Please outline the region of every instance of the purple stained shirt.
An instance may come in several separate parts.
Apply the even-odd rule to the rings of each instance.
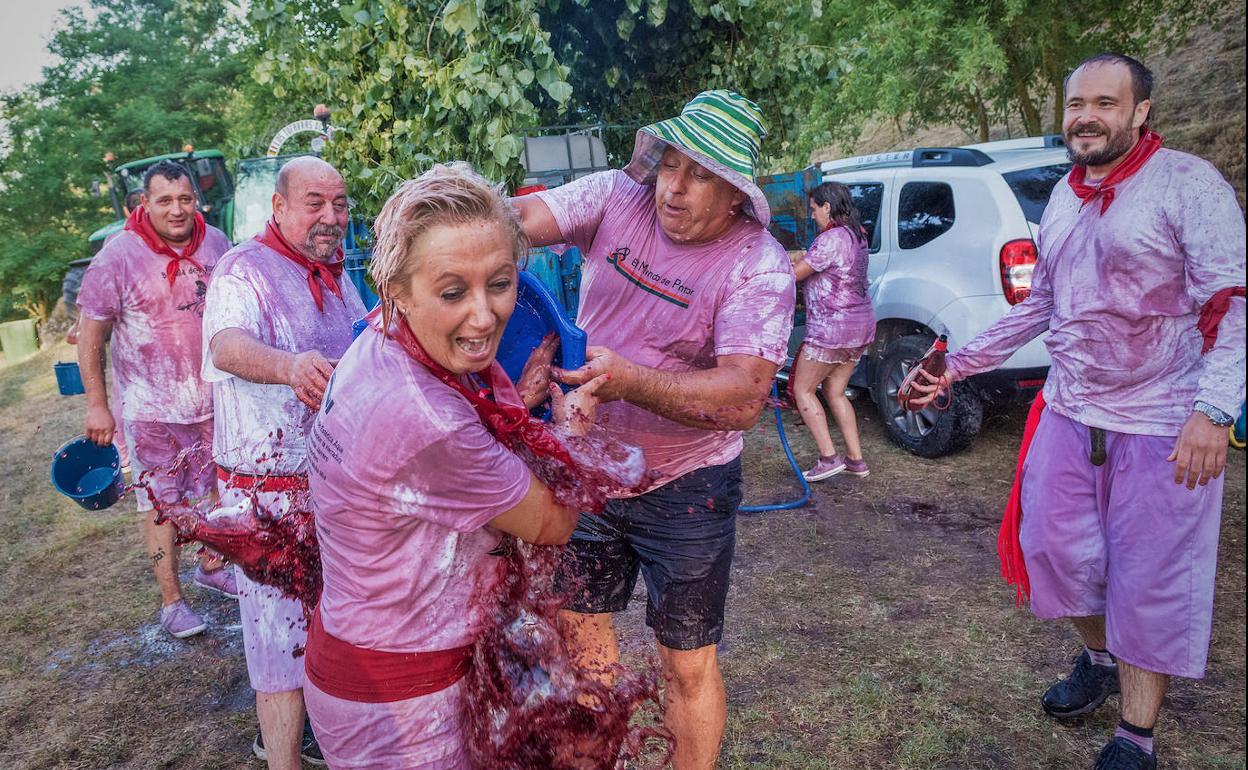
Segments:
[[[686,245],[673,243],[661,229],[655,208],[655,186],[640,185],[619,170],[596,173],[557,188],[536,193],[548,206],[566,242],[580,248],[583,257],[578,324],[586,331],[590,345],[605,346],[641,365],[666,371],[685,372],[714,368],[718,356],[748,354],[779,365],[785,362],[795,300],[795,279],[790,262],[780,244],[752,218],[742,216],[725,235],[709,243]],[[743,442],[739,431],[718,431],[684,426],[622,400],[602,405],[598,411],[599,423],[619,440],[643,449],[648,466],[662,475],[655,487],[691,471],[728,462],[740,454]]]
[[[865,241],[857,238],[845,227],[836,227],[818,234],[804,258],[815,272],[804,281],[806,316],[805,339],[823,348],[854,348],[868,345],[875,337],[875,321],[868,289],[868,247]]]
[[[205,238],[194,257],[203,269],[183,260],[172,288],[165,272],[170,258],[152,251],[137,234],[125,230],[111,238],[91,262],[84,275],[77,303],[85,317],[112,323],[111,358],[114,382],[121,399],[121,413],[124,420],[185,424],[197,423],[213,416],[212,387],[200,377],[201,330],[210,275],[221,256],[231,247],[227,237],[219,230],[208,225]]]
[[[479,633],[487,607],[480,603],[502,573],[503,559],[488,553],[500,544],[500,532],[484,525],[519,504],[529,490],[531,477],[527,466],[489,433],[468,401],[415,361],[395,342],[367,329],[351,347],[336,370],[309,435],[310,480],[325,580],[320,606],[324,628],[335,637],[364,648],[404,652],[449,649],[471,643]],[[495,398],[505,403],[523,403],[500,368],[494,365]]]
[[[1240,412],[1245,392],[1245,304],[1237,297],[1221,323],[1216,346],[1203,357],[1197,323],[1203,303],[1222,288],[1245,285],[1245,221],[1232,188],[1211,164],[1190,154],[1162,148],[1137,173],[1118,185],[1112,205],[1102,216],[1099,198],[1084,206],[1063,178],[1056,187],[1040,224],[1039,255],[1031,295],[989,329],[948,357],[949,372],[956,380],[995,368],[1026,342],[1047,330],[1046,345],[1053,361],[1043,394],[1051,409],[1082,424],[1125,433],[1175,436],[1199,399],[1235,416]]]
[[[220,260],[208,293],[204,319],[203,378],[213,383],[215,404],[214,460],[224,468],[251,474],[275,473],[285,475],[307,472],[304,433],[314,416],[287,385],[249,382],[216,368],[212,363],[209,344],[218,331],[237,327],[271,348],[294,353],[317,350],[330,359],[340,358],[352,342],[352,323],[366,312],[355,285],[343,274],[339,279],[342,299],[323,289],[324,312],[318,310],[309,290],[306,270],[253,238],[235,247]]]

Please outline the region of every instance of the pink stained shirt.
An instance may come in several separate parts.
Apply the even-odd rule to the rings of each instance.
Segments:
[[[183,260],[172,288],[165,273],[169,258],[153,252],[135,232],[122,231],[111,238],[91,262],[84,275],[77,303],[85,317],[112,323],[111,354],[113,376],[122,401],[121,414],[125,420],[182,424],[193,424],[213,417],[212,388],[200,376],[201,337],[206,295],[214,267],[230,247],[227,237],[219,230],[208,225],[204,240],[194,257],[203,269]]]
[[[445,650],[472,643],[480,632],[487,596],[502,573],[503,559],[488,553],[500,544],[501,534],[485,524],[518,505],[528,492],[531,477],[526,465],[493,438],[468,402],[406,354],[398,344],[369,329],[354,343],[336,370],[309,435],[310,479],[325,581],[319,610],[327,633],[367,649],[401,652]],[[496,399],[520,405],[521,401],[500,368],[495,369]]]
[[[815,272],[804,281],[806,320],[805,339],[823,348],[854,348],[868,345],[875,337],[875,321],[868,289],[868,247],[865,241],[855,238],[846,227],[835,227],[818,234],[804,258]]]
[[[271,348],[294,353],[316,350],[332,360],[341,357],[352,341],[352,323],[366,312],[357,290],[344,273],[339,280],[342,299],[324,290],[324,312],[319,312],[308,288],[306,271],[291,260],[253,239],[238,245],[221,259],[208,293],[204,319],[203,378],[213,383],[215,405],[214,460],[224,468],[249,474],[297,474],[307,472],[305,433],[314,416],[287,385],[249,382],[214,367],[209,346],[213,337],[222,330],[237,327]]]
[[[777,365],[785,362],[795,302],[795,277],[784,248],[752,218],[742,216],[724,236],[706,244],[682,245],[672,242],[661,229],[655,207],[655,186],[637,184],[621,170],[596,173],[555,189],[535,193],[549,208],[565,241],[581,249],[583,257],[578,324],[587,332],[589,345],[604,346],[639,364],[665,371],[686,372],[714,368],[718,356],[753,355]],[[597,420],[619,440],[643,448],[648,466],[662,474],[655,487],[697,469],[725,463],[741,454],[741,432],[687,427],[622,400],[600,406]]]
[[[1050,409],[1083,425],[1132,434],[1175,436],[1192,412],[1193,401],[1202,400],[1234,416],[1239,413],[1245,394],[1245,309],[1243,297],[1234,299],[1220,326],[1216,346],[1204,357],[1197,323],[1202,305],[1219,289],[1245,284],[1245,221],[1232,188],[1212,165],[1196,156],[1162,148],[1134,175],[1116,186],[1116,199],[1102,216],[1099,199],[1084,207],[1064,179],[1057,184],[1042,219],[1038,238],[1039,254],[1030,297],[947,359],[950,376],[959,379],[996,368],[1028,340],[1048,330],[1046,345],[1053,360],[1043,393]]]

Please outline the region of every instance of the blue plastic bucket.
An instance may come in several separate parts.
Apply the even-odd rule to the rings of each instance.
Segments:
[[[555,332],[559,336],[560,346],[554,357],[554,364],[566,369],[577,369],[585,363],[586,333],[571,323],[564,314],[561,306],[538,277],[526,270],[520,273],[516,306],[503,335],[496,358],[511,379],[518,380],[529,357],[548,332]]]
[[[82,435],[66,443],[54,453],[51,468],[51,480],[57,491],[73,500],[85,509],[93,511],[108,508],[119,500],[124,490],[118,450],[113,445],[99,446]]]
[[[57,382],[59,393],[64,396],[84,394],[85,390],[78,362],[59,362],[54,365],[54,371]]]

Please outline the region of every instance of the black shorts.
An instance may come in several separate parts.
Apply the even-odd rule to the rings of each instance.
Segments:
[[[560,584],[571,595],[565,609],[582,613],[612,613],[626,609],[640,570],[648,595],[646,622],[653,629],[660,644],[671,649],[690,650],[720,642],[735,539],[736,513],[742,499],[741,467],[739,457],[723,465],[699,469],[637,497],[609,501],[603,515],[582,514],[566,550]]]

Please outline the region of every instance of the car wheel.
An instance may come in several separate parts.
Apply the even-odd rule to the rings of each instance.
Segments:
[[[979,431],[983,418],[983,403],[970,387],[955,385],[950,406],[943,412],[930,405],[917,413],[907,410],[897,401],[898,390],[907,372],[930,349],[933,339],[925,335],[911,335],[896,339],[887,346],[876,371],[877,407],[890,440],[911,453],[922,457],[935,458],[963,449],[970,444]]]
[[[74,265],[69,268],[62,282],[62,296],[65,302],[67,311],[72,314],[76,312],[77,299],[86,269],[86,265]]]

